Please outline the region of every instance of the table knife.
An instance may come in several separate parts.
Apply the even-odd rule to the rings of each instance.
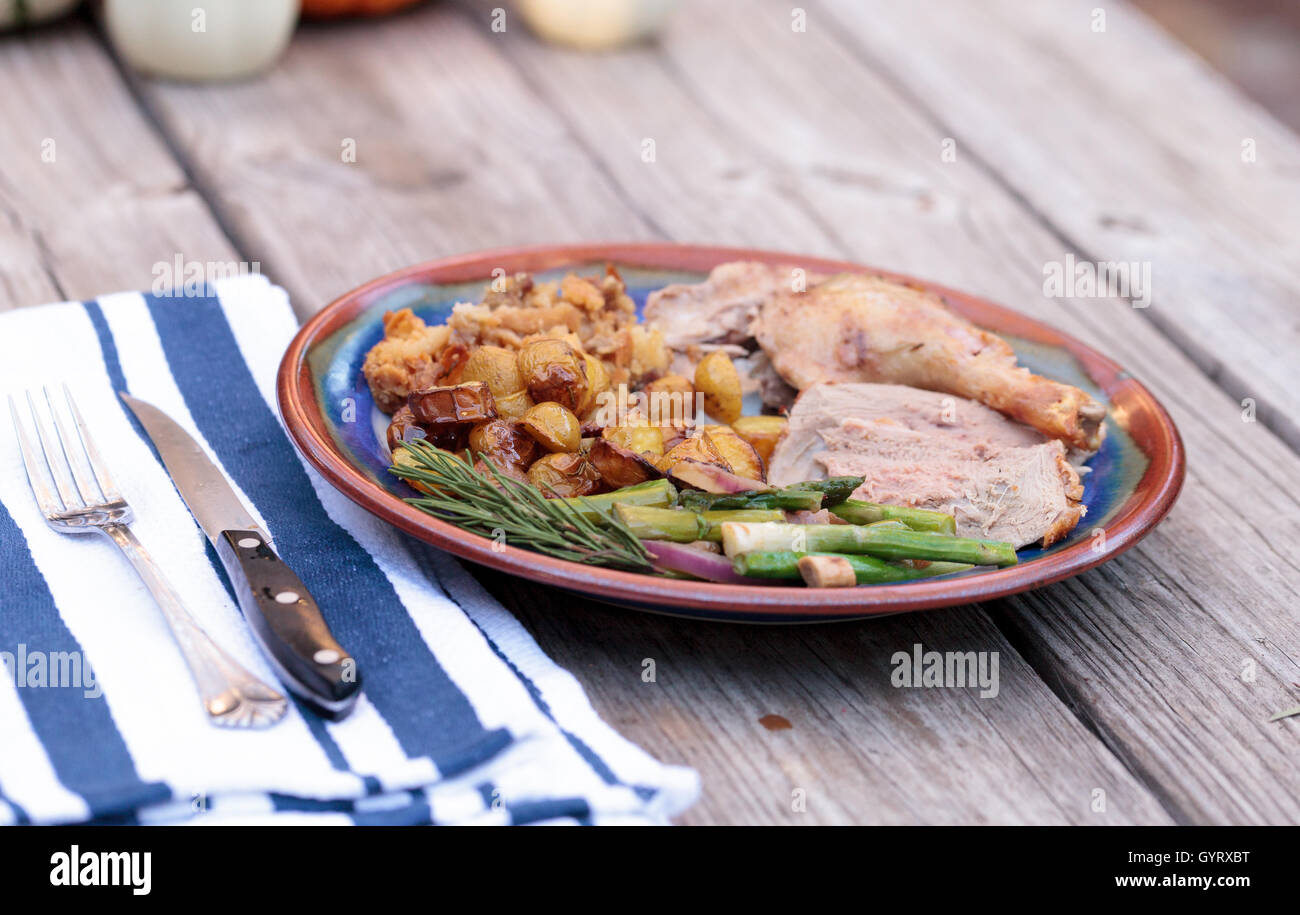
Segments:
[[[183,500],[214,547],[225,568],[247,621],[284,686],[324,717],[337,720],[350,713],[361,691],[361,677],[355,662],[332,635],[314,598],[288,565],[276,554],[269,536],[258,526],[222,473],[193,438],[167,414],[151,404],[121,393],[154,445]]]

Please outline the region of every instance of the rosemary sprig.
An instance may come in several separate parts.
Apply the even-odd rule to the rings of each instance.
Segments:
[[[655,571],[649,555],[640,541],[621,520],[583,500],[584,507],[595,511],[605,520],[598,526],[563,499],[546,499],[537,489],[503,475],[486,456],[477,455],[489,472],[484,474],[468,463],[419,439],[405,445],[417,466],[394,464],[389,471],[402,479],[423,484],[434,493],[404,501],[468,531],[493,539],[502,532],[509,544],[578,563],[645,573]]]

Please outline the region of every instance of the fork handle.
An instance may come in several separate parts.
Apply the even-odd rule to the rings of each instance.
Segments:
[[[197,685],[206,711],[214,725],[229,727],[267,727],[279,721],[288,709],[285,697],[251,673],[212,640],[208,634],[185,608],[180,598],[143,545],[125,524],[110,524],[100,528],[119,548],[129,560],[161,609]]]

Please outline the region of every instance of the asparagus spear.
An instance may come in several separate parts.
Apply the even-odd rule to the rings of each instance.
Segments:
[[[797,569],[807,586],[820,588],[829,587],[851,587],[857,584],[855,568],[844,556],[818,555],[805,555],[797,559]]]
[[[832,557],[846,560],[852,568],[859,584],[883,583],[932,577],[970,569],[970,564],[946,562],[931,562],[921,568],[900,565],[867,555],[840,554],[820,552],[807,553],[790,551],[755,551],[736,555],[733,559],[733,569],[740,575],[760,578],[793,579],[801,577],[800,561],[810,557]]]
[[[778,509],[738,509],[736,510],[713,510],[701,512],[700,516],[706,525],[706,533],[702,539],[714,542],[721,542],[722,538],[721,528],[723,523],[732,522],[782,522],[786,519],[784,512]]]
[[[688,511],[620,503],[614,506],[618,516],[640,540],[664,540],[681,543],[702,540],[720,542],[722,538],[721,529],[723,522],[773,522],[783,520],[784,516],[780,510],[731,510],[697,513]]]
[[[624,504],[667,507],[672,504],[676,496],[676,490],[665,478],[646,482],[607,493],[583,497],[561,498],[553,501],[564,503],[574,509],[588,521],[597,522],[617,504]]]
[[[719,510],[772,509],[817,511],[822,507],[823,493],[817,490],[805,489],[785,489],[748,493],[726,494],[714,494],[691,490],[681,491],[678,496],[678,503],[681,507],[694,511]]]
[[[825,479],[798,483],[784,488],[784,490],[805,490],[818,491],[823,493],[822,507],[830,507],[845,502],[854,491],[864,483],[864,477],[840,476]]]
[[[848,499],[829,509],[838,517],[853,524],[863,524],[892,519],[900,520],[914,531],[929,531],[948,534],[955,534],[955,519],[950,515],[941,512],[897,506],[879,504],[857,500]]]
[[[905,559],[942,560],[983,565],[1014,565],[1018,559],[1011,543],[961,538],[940,534],[899,529],[885,525],[868,527],[853,525],[814,524],[810,525],[727,522],[722,525],[724,552],[733,558],[740,554],[760,550],[867,554],[884,559]]]
[[[683,543],[704,539],[708,526],[696,512],[626,504],[617,504],[614,509],[618,517],[640,540],[662,540]]]

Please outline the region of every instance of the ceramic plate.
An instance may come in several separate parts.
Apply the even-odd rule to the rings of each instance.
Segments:
[[[339,298],[303,326],[288,349],[279,370],[278,393],[283,419],[298,448],[332,485],[371,512],[417,538],[473,562],[623,606],[696,617],[753,622],[801,622],[850,619],[986,600],[1049,584],[1088,569],[1126,550],[1158,523],[1178,496],[1184,473],[1183,446],[1171,419],[1149,391],[1109,359],[1046,325],[972,295],[863,265],[765,251],[665,244],[618,244],[525,248],[464,255],[411,267],[375,280]],[[952,309],[1012,343],[1022,364],[1034,372],[1081,387],[1107,405],[1107,437],[1084,479],[1086,517],[1067,539],[1047,549],[1022,549],[1018,566],[907,583],[813,590],[798,585],[742,586],[664,579],[585,566],[494,543],[438,520],[402,501],[415,492],[387,473],[386,418],[375,407],[360,370],[366,352],[382,337],[382,314],[408,306],[430,323],[441,323],[457,301],[476,301],[495,270],[528,272],[555,279],[567,272],[600,273],[607,262],[617,266],[639,308],[650,292],[670,283],[699,281],[717,263],[740,259],[799,265],[816,272],[869,271],[926,287],[941,295]]]

